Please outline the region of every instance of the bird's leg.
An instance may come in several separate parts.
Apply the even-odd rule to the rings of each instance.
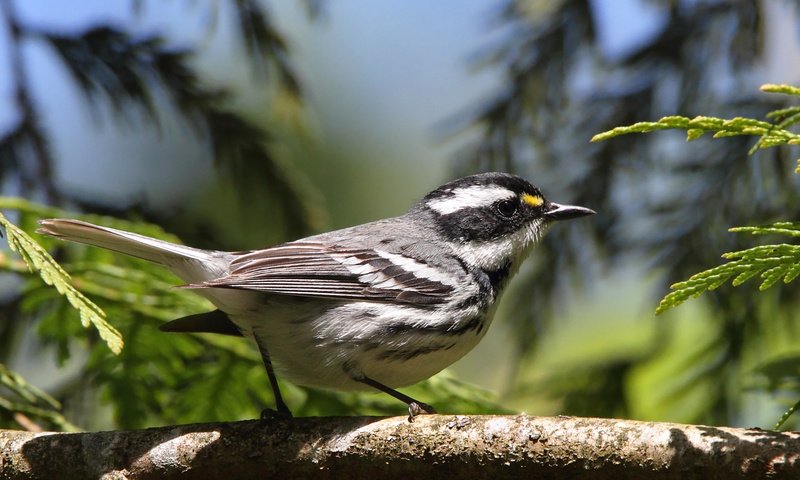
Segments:
[[[361,376],[353,379],[358,382],[366,384],[399,400],[407,404],[409,413],[408,420],[410,422],[414,422],[414,417],[419,414],[435,414],[436,412],[432,406],[418,401],[409,396],[402,393],[365,376]]]
[[[277,414],[281,416],[292,417],[291,412],[282,397],[272,363],[265,342],[261,339],[259,335],[253,332],[254,337],[262,358],[263,363],[266,370],[273,393],[276,405],[276,412],[269,409],[262,410],[261,415],[261,420]]]

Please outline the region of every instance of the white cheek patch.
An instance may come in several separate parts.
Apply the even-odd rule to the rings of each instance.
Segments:
[[[427,206],[433,210],[443,215],[450,214],[465,208],[476,208],[487,207],[498,201],[513,198],[517,196],[514,192],[504,187],[496,186],[475,185],[473,186],[458,188],[451,191],[452,195],[442,198],[437,198],[427,202]]]
[[[454,246],[457,255],[467,263],[488,271],[493,271],[510,263],[518,263],[528,254],[530,249],[539,239],[543,233],[543,226],[541,222],[535,221],[520,230],[504,238],[491,241],[473,241]]]

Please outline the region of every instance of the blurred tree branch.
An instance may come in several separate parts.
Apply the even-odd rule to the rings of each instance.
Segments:
[[[449,478],[492,479],[530,477],[600,479],[675,479],[696,478],[732,480],[758,478],[790,479],[800,477],[800,434],[759,430],[571,417],[485,416],[425,415],[411,425],[404,417],[333,417],[174,426],[138,430],[69,434],[35,433],[0,430],[0,458],[4,479],[59,478],[91,478],[120,475],[128,479],[189,477],[194,478],[424,478],[445,476]]]
[[[208,146],[217,167],[232,175],[242,202],[253,201],[255,184],[283,209],[282,219],[290,235],[306,233],[319,217],[318,206],[312,201],[314,195],[295,167],[272,156],[271,143],[276,140],[271,133],[231,108],[234,97],[227,89],[206,86],[191,61],[197,53],[190,48],[170,46],[162,34],[135,34],[118,25],[100,24],[73,32],[54,31],[46,27],[29,25],[20,21],[13,0],[1,0],[0,5],[3,25],[9,33],[10,69],[19,120],[9,131],[0,134],[0,176],[0,181],[10,176],[19,180],[23,196],[28,196],[35,191],[44,191],[50,203],[59,204],[65,199],[81,205],[81,198],[68,198],[54,181],[52,174],[55,157],[49,146],[48,135],[39,121],[41,113],[34,101],[31,82],[27,77],[23,48],[26,43],[39,41],[51,47],[91,107],[109,106],[117,119],[133,125],[159,128],[161,115],[171,106],[194,131],[197,138]],[[290,62],[288,47],[263,3],[257,0],[228,0],[228,4],[235,17],[235,31],[259,81],[271,87],[275,101],[282,96],[297,107],[302,105],[302,86]],[[222,5],[208,5],[208,9],[220,9]]]
[[[0,5],[0,16],[9,35],[9,69],[15,103],[20,117],[16,124],[0,140],[0,181],[5,173],[17,171],[23,192],[30,192],[37,187],[42,189],[50,202],[59,202],[62,196],[52,179],[53,158],[45,133],[35,110],[22,54],[22,44],[24,40],[24,27],[19,23],[15,9],[14,0],[1,0]],[[29,165],[29,156],[34,164]]]

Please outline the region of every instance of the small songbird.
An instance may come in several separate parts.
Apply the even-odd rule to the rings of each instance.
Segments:
[[[548,202],[539,189],[518,176],[502,173],[484,173],[457,179],[434,189],[403,215],[317,235],[259,250],[231,252],[198,249],[71,219],[42,219],[38,232],[127,254],[164,265],[219,309],[164,323],[160,330],[175,332],[209,332],[253,337],[261,354],[280,414],[291,415],[278,387],[275,372],[297,384],[339,390],[378,389],[408,404],[409,421],[418,413],[435,413],[433,408],[394,389],[423,381],[455,362],[476,346],[489,328],[502,291],[551,222],[594,214],[591,209]]]

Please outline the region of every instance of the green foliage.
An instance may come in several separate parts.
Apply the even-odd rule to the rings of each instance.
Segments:
[[[762,281],[758,289],[765,290],[781,279],[788,284],[800,274],[800,245],[773,244],[722,254],[728,263],[697,273],[685,281],[675,283],[670,287],[673,291],[663,298],[656,309],[657,314],[710,290],[714,290],[732,278],[732,286],[738,286],[759,273]],[[800,136],[785,129],[800,121],[800,107],[790,107],[772,111],[765,115],[776,123],[741,117],[736,117],[728,120],[714,117],[700,116],[691,119],[680,116],[667,116],[656,122],[639,122],[632,125],[620,127],[595,135],[591,141],[601,141],[632,133],[646,133],[668,129],[687,130],[687,141],[695,140],[708,132],[715,132],[713,138],[720,138],[742,135],[759,136],[758,140],[750,150],[751,154],[759,149],[784,145],[800,145]],[[768,226],[731,228],[730,232],[748,232],[755,235],[778,234],[800,237],[800,223],[780,222]],[[784,85],[767,84],[761,87],[761,91],[800,96],[800,88]]]
[[[732,278],[731,284],[737,287],[759,273],[762,280],[759,289],[763,291],[772,286],[781,279],[787,284],[794,280],[800,273],[800,245],[775,244],[755,247],[741,251],[725,253],[722,257],[731,261],[722,265],[697,273],[687,280],[671,285],[672,292],[663,298],[655,311],[659,314],[707,291],[716,289]],[[800,238],[800,223],[790,222],[780,222],[768,226],[758,227],[739,227],[730,229],[731,232],[748,232],[754,234],[782,234]]]
[[[657,315],[690,299],[717,288],[730,281],[732,286],[739,286],[757,275],[762,279],[758,290],[764,291],[781,280],[787,285],[800,275],[800,246],[791,244],[769,244],[726,253],[721,256],[729,262],[692,275],[689,279],[671,285],[671,292],[661,300],[656,310]],[[680,116],[667,116],[656,122],[639,122],[628,126],[620,127],[595,135],[591,141],[600,141],[632,133],[646,133],[668,129],[687,130],[687,141],[696,140],[706,133],[714,131],[713,138],[719,138],[746,135],[760,137],[749,151],[751,155],[760,149],[779,146],[800,144],[800,136],[786,129],[800,122],[800,107],[786,107],[766,113],[767,121],[741,117],[726,119],[704,116],[698,116],[692,119]],[[755,235],[783,235],[800,238],[800,222],[778,222],[768,225],[730,228],[729,232],[748,233]],[[787,85],[768,85],[760,87],[763,92],[800,96],[800,88]],[[787,363],[783,361],[762,366],[761,373],[774,379],[776,369],[784,373],[785,369],[776,367]],[[777,422],[775,428],[781,427],[797,409],[800,402],[789,408]],[[800,174],[800,159],[796,171]],[[796,369],[797,362],[790,362]]]
[[[31,271],[37,271],[43,282],[54,287],[61,295],[65,296],[71,305],[79,312],[82,325],[85,327],[94,326],[109,348],[116,354],[120,353],[123,347],[123,342],[120,333],[106,321],[104,311],[70,284],[70,276],[42,247],[23,231],[10,222],[4,215],[0,212],[0,226],[4,227],[11,250],[18,252]],[[15,200],[23,205],[28,202],[20,200]]]
[[[10,370],[0,362],[0,386],[6,387],[13,396],[0,394],[0,408],[6,411],[45,419],[64,431],[76,431],[79,429],[73,425],[59,412],[61,405],[58,401],[48,394],[25,381],[20,375]]]
[[[595,135],[592,139],[593,142],[606,140],[619,136],[634,133],[648,133],[661,130],[676,129],[687,130],[687,141],[695,140],[710,132],[715,132],[712,138],[720,138],[744,135],[761,136],[755,147],[763,148],[789,144],[800,144],[800,136],[769,122],[749,118],[737,117],[730,119],[702,116],[691,118],[680,116],[670,116],[662,118],[656,122],[639,122],[628,126],[618,127],[606,132]]]
[[[766,117],[775,123],[750,118],[738,117],[727,119],[705,116],[699,116],[691,118],[680,116],[666,116],[655,122],[638,122],[629,126],[617,127],[611,130],[597,134],[591,138],[593,142],[601,141],[623,135],[634,133],[647,133],[661,130],[676,129],[685,130],[687,134],[687,141],[693,141],[710,132],[714,132],[713,138],[720,138],[744,135],[760,137],[748,153],[752,154],[759,149],[785,145],[800,145],[800,136],[786,129],[800,122],[800,107],[788,107],[767,112]],[[800,96],[800,88],[787,85],[766,84],[761,87],[761,91],[769,93],[778,93],[796,96]],[[796,172],[800,174],[800,158]]]
[[[773,429],[778,430],[783,426],[786,422],[800,407],[800,401],[798,401],[789,408],[778,420],[773,427]]]

